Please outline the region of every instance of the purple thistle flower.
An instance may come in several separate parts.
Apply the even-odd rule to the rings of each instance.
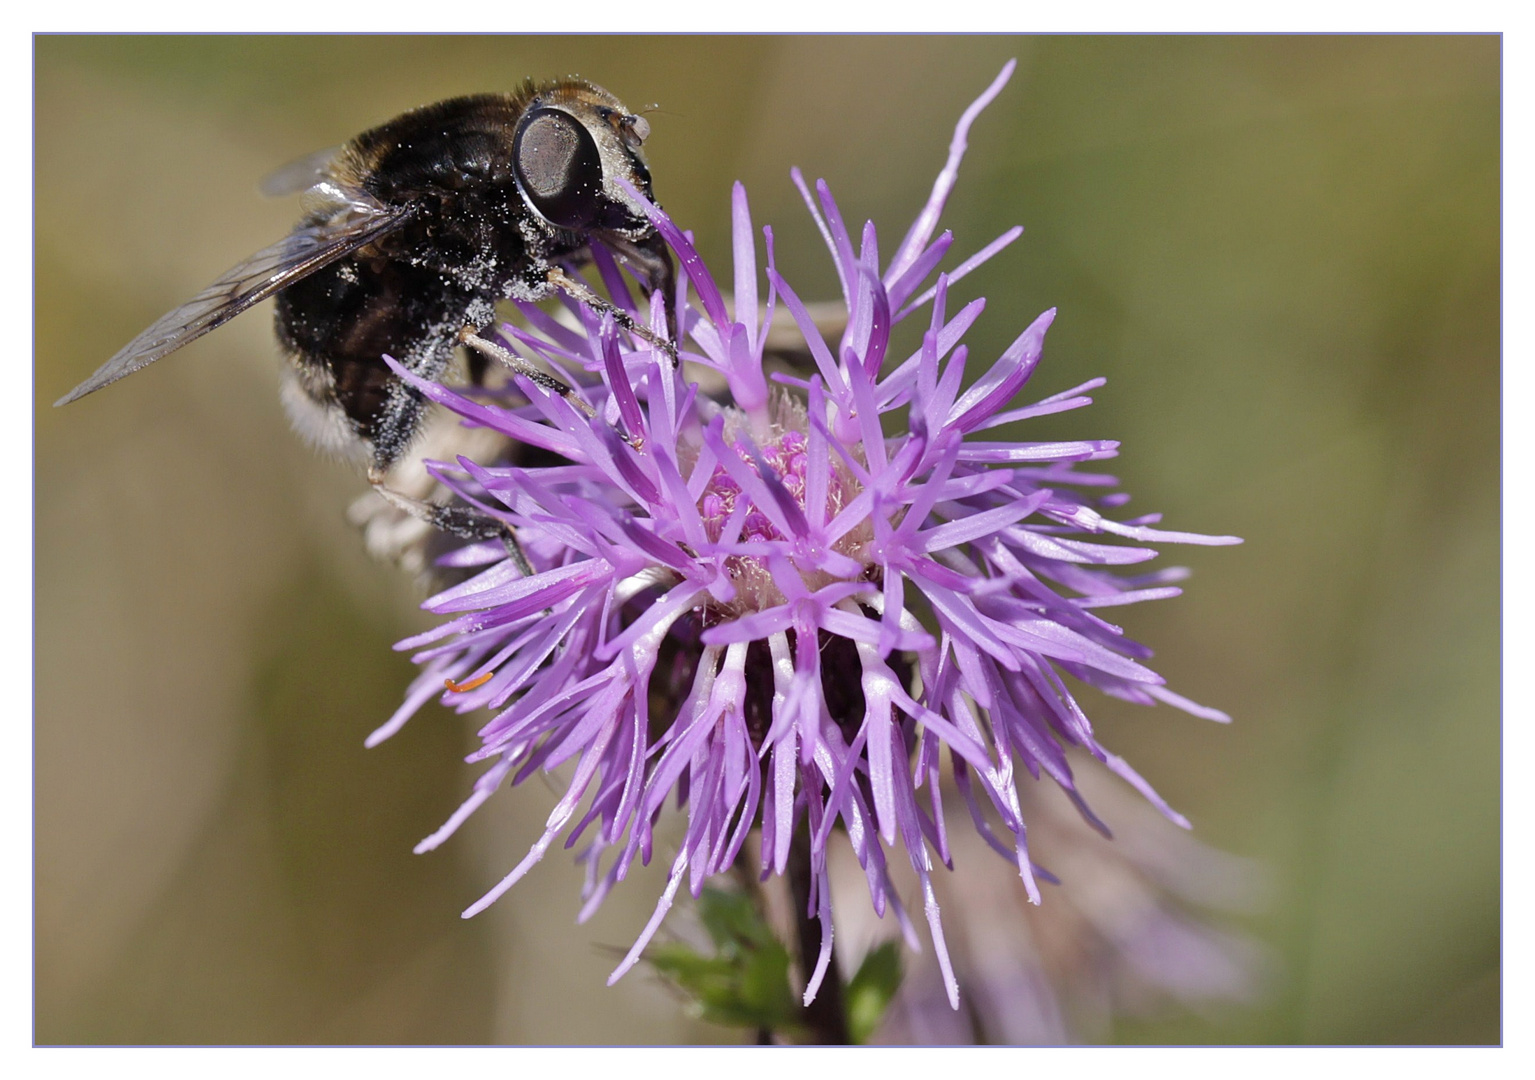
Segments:
[[[677,293],[639,309],[611,255],[593,255],[614,302],[663,335],[670,304],[684,359],[716,372],[730,392],[729,405],[711,400],[657,349],[571,301],[572,326],[525,305],[529,328],[503,327],[506,347],[567,377],[573,388],[563,396],[514,373],[518,403],[475,401],[395,367],[400,376],[465,420],[542,452],[550,464],[433,463],[434,475],[462,499],[506,523],[518,544],[471,543],[441,561],[479,572],[424,604],[448,622],[399,644],[425,666],[398,713],[369,740],[383,740],[450,679],[444,702],[459,711],[492,710],[473,759],[492,762],[467,802],[416,850],[435,848],[502,783],[573,762],[571,779],[528,856],[464,915],[479,913],[521,878],[562,835],[567,848],[585,840],[584,921],[635,862],[654,857],[654,827],[668,797],[686,808],[687,826],[658,907],[609,982],[634,966],[686,880],[691,893],[735,863],[751,830],[760,828],[760,873],[784,875],[797,827],[810,835],[810,907],[823,933],[804,999],[813,999],[833,953],[827,853],[834,831],[845,831],[879,916],[891,909],[914,949],[918,940],[892,883],[890,860],[900,853],[916,875],[950,1003],[958,1003],[931,878],[935,863],[952,864],[939,775],[946,752],[960,798],[984,841],[1017,866],[1032,902],[1039,899],[1019,797],[1019,768],[1049,776],[1097,826],[1076,788],[1064,748],[1083,747],[1180,825],[1187,826],[1124,761],[1100,747],[1063,674],[1135,703],[1164,702],[1214,720],[1227,718],[1170,692],[1142,662],[1151,653],[1096,613],[1099,608],[1177,595],[1178,569],[1122,578],[1111,569],[1153,558],[1152,541],[1227,544],[1238,540],[1156,530],[1155,515],[1121,523],[1103,515],[1123,503],[1112,478],[1077,466],[1116,455],[1114,441],[1020,442],[971,438],[999,425],[1087,405],[1100,380],[1009,410],[1034,370],[1054,311],[1041,315],[966,389],[966,333],[985,305],[977,299],[950,314],[950,286],[1022,233],[1016,227],[951,272],[936,272],[953,239],[934,235],[976,115],[1002,90],[1012,63],[963,115],[929,200],[886,264],[870,222],[854,242],[827,187],[792,174],[833,256],[848,317],[835,353],[824,343],[804,304],[775,269],[772,230],[764,227],[767,299],[759,318],[757,248],[744,188],[733,189],[734,316],[688,236],[655,206],[646,210],[681,262]],[[768,327],[780,301],[797,324],[816,366],[808,381],[764,371]],[[890,354],[893,325],[919,315],[927,322],[920,349],[905,358]]]

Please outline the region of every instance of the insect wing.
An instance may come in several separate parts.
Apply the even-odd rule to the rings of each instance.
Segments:
[[[163,316],[110,359],[89,378],[56,403],[63,406],[143,368],[219,326],[274,293],[400,227],[416,211],[414,205],[388,206],[371,200],[349,199],[345,213],[298,229],[274,245],[260,251],[226,273],[186,303]]]
[[[258,186],[261,194],[267,197],[278,197],[297,194],[328,178],[333,163],[343,150],[343,146],[334,146],[310,154],[291,162],[265,177]]]

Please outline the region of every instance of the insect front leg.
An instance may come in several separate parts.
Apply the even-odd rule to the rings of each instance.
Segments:
[[[603,241],[624,259],[644,282],[647,295],[660,294],[663,298],[668,337],[674,341],[678,339],[675,304],[675,270],[670,250],[660,233],[654,233],[634,241],[620,236],[606,236]]]
[[[595,417],[596,413],[592,406],[574,392],[574,387],[535,367],[524,359],[496,342],[480,337],[476,327],[466,326],[459,332],[459,342],[480,355],[496,360],[513,372],[527,378],[536,385],[561,397],[589,418]]]
[[[660,337],[634,320],[628,313],[597,294],[582,280],[567,272],[564,268],[556,266],[550,268],[547,274],[547,282],[599,313],[611,315],[617,325],[663,351],[674,367],[678,362],[678,351],[674,341]],[[669,303],[666,307],[668,318],[668,333],[676,337]]]

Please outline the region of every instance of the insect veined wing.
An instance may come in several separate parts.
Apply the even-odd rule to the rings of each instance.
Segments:
[[[276,170],[261,180],[259,187],[260,194],[267,197],[280,197],[300,193],[326,179],[330,173],[330,167],[345,147],[337,145],[301,157]]]
[[[112,357],[90,377],[54,404],[61,407],[143,368],[219,326],[274,293],[402,226],[418,209],[413,203],[390,207],[354,192],[346,193],[343,208],[324,220],[300,227],[280,241],[260,251],[230,270],[187,302],[163,316]]]

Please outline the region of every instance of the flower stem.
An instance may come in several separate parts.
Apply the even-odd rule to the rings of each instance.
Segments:
[[[799,963],[804,976],[808,978],[815,968],[824,930],[810,914],[810,897],[813,874],[808,826],[794,832],[788,863],[788,873],[796,924]],[[849,1045],[851,1041],[848,1031],[842,979],[834,955],[816,997],[805,1009],[805,1021],[817,1045]]]

